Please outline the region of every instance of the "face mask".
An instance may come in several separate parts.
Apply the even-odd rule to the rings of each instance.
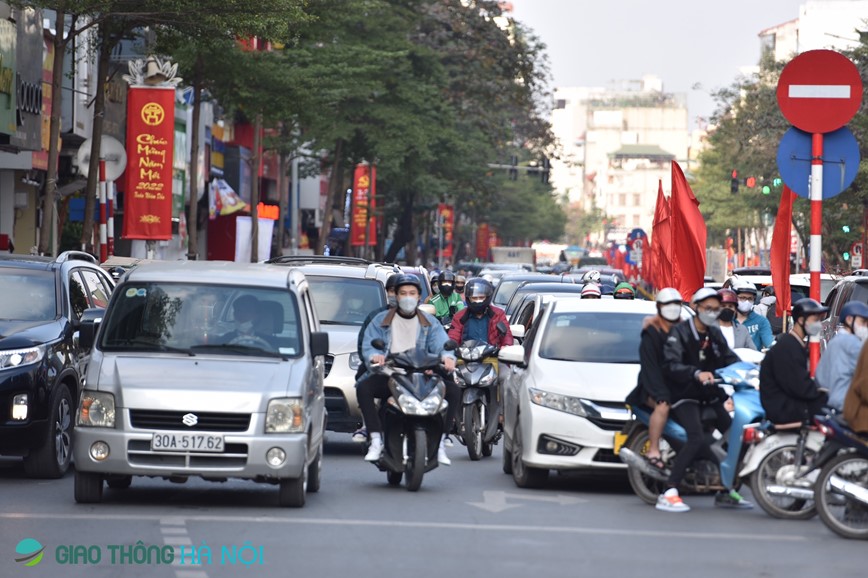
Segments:
[[[391,307],[397,307],[397,297],[393,295],[389,295],[387,298],[388,305]]]
[[[718,318],[722,321],[729,323],[734,319],[735,313],[733,310],[727,308],[723,308]]]
[[[416,310],[418,303],[418,299],[414,297],[401,297],[397,299],[398,308],[401,312],[408,315],[412,313]]]
[[[465,286],[463,285],[456,285],[454,289],[455,289],[455,292],[459,293],[463,293],[464,291]]]
[[[865,325],[855,326],[854,333],[861,341],[865,341],[868,337],[868,326]]]
[[[478,302],[470,301],[467,305],[470,311],[475,314],[479,314],[484,312],[487,306],[486,301]]]
[[[737,307],[739,312],[744,314],[748,313],[752,310],[753,306],[752,302],[746,301],[739,301]]]
[[[660,307],[660,315],[665,319],[671,322],[679,321],[681,314],[681,305],[677,304],[670,304],[664,305]]]
[[[444,284],[440,285],[440,292],[445,296],[451,296],[453,292],[453,286],[449,284]]]
[[[252,333],[253,327],[253,321],[246,321],[244,322],[236,322],[236,328],[238,332],[244,334],[248,334]]]
[[[822,322],[818,321],[812,321],[804,325],[804,330],[806,335],[810,337],[819,335],[822,330]]]
[[[705,311],[700,311],[697,316],[701,323],[707,327],[716,326],[719,313],[713,313]]]

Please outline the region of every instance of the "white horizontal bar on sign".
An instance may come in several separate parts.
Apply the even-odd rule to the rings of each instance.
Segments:
[[[842,99],[849,99],[851,95],[851,85],[790,85],[788,89],[788,96],[791,98],[819,98]]]

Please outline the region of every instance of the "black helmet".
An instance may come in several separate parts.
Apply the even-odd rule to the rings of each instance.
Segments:
[[[399,287],[406,285],[410,285],[414,286],[418,290],[421,296],[422,291],[422,287],[421,283],[419,279],[416,275],[410,274],[406,274],[403,273],[395,275],[396,279],[395,280],[394,285],[396,292],[401,288]]]
[[[494,293],[494,287],[488,280],[481,278],[473,278],[466,282],[465,289],[465,297],[467,300],[467,306],[470,311],[475,314],[484,312],[490,304]],[[474,302],[472,298],[481,296],[485,299],[481,302]]]
[[[768,285],[762,288],[762,295],[765,296],[775,296],[775,290],[773,285]]]
[[[399,274],[391,274],[387,279],[385,285],[385,290],[396,290],[396,285]]]
[[[443,270],[438,277],[438,284],[441,292],[444,296],[449,297],[453,293],[455,280],[455,276],[453,272],[449,270]]]
[[[793,306],[792,313],[793,321],[796,322],[800,319],[811,315],[828,313],[829,309],[814,299],[808,298],[804,298],[797,301]]]

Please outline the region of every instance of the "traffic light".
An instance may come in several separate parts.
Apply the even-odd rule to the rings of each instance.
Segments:
[[[754,188],[756,185],[756,178],[754,177],[747,177],[745,180],[745,185],[749,188]]]
[[[778,189],[782,186],[783,182],[781,178],[777,177],[773,179],[773,188]]]
[[[739,187],[738,174],[737,170],[733,169],[731,173],[731,193],[734,194],[738,193]]]
[[[769,195],[771,191],[771,189],[768,185],[764,185],[762,188],[762,193],[765,195]]]
[[[842,254],[844,262],[845,261],[849,261],[850,259],[850,253],[846,251]]]
[[[847,225],[843,225],[842,227],[842,231],[845,233],[850,233],[850,227]]]

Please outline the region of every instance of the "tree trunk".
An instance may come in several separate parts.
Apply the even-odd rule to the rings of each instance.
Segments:
[[[60,125],[61,121],[63,66],[66,43],[63,37],[66,13],[62,8],[56,11],[56,33],[53,39],[54,50],[52,84],[51,88],[52,105],[50,115],[50,126],[47,171],[38,249],[39,253],[44,255],[50,251],[53,254],[57,245],[57,232],[52,229],[54,217],[57,181]]]
[[[203,63],[201,54],[199,54],[194,67],[193,90],[192,128],[191,145],[190,178],[189,221],[187,225],[188,237],[188,247],[187,256],[188,260],[198,260],[198,174],[199,170],[198,161],[199,157],[198,152],[200,147],[199,136],[199,128],[201,112],[202,74]]]
[[[332,224],[334,208],[338,206],[343,207],[343,205],[340,201],[343,190],[343,177],[341,167],[342,165],[341,158],[343,154],[343,139],[338,139],[335,144],[333,164],[330,177],[329,186],[329,192],[324,216],[317,245],[317,253],[322,255],[332,228]]]

